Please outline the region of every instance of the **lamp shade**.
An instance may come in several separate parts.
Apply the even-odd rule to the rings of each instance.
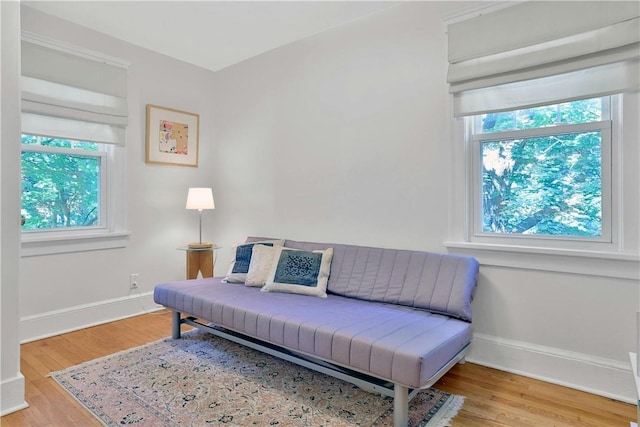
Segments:
[[[186,204],[186,209],[195,209],[199,210],[210,209],[215,209],[215,206],[211,188],[189,188],[188,193]]]

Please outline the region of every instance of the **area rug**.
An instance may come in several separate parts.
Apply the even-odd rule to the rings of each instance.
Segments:
[[[50,374],[55,380],[106,426],[277,426],[340,427],[345,426],[393,426],[393,399],[370,393],[348,383],[209,334],[194,330],[184,334],[180,340],[166,339],[89,362]],[[420,392],[410,403],[410,426],[445,427],[462,406],[463,397],[449,394],[432,388]]]

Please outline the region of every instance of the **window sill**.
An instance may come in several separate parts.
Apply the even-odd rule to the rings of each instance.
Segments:
[[[27,257],[66,253],[79,252],[119,248],[126,247],[131,233],[128,230],[123,232],[108,232],[76,234],[25,236],[23,233],[21,248],[21,257]]]
[[[447,248],[448,252],[471,256],[477,259],[482,265],[547,271],[636,280],[640,280],[640,256],[636,254],[559,249],[479,243],[446,241],[442,244]]]

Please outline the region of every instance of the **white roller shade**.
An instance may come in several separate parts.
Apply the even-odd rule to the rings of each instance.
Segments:
[[[640,89],[640,77],[637,66],[640,55],[640,3],[635,1],[623,2],[526,2],[450,25],[448,29],[449,57],[448,81],[454,97],[455,114],[459,116],[531,106],[591,96],[598,96]],[[594,75],[601,79],[594,85]]]
[[[121,145],[125,145],[125,129],[127,124],[128,112],[126,93],[126,68],[99,59],[99,53],[89,57],[58,48],[23,40],[22,45],[22,132],[31,134],[92,141]]]

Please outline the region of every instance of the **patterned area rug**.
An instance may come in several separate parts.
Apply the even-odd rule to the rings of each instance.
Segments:
[[[337,427],[348,426],[393,426],[393,399],[366,392],[348,383],[206,333],[194,330],[184,334],[181,340],[166,339],[54,373],[50,375],[106,426],[279,426]],[[432,388],[420,392],[410,403],[410,426],[446,426],[462,405],[463,397],[449,394]]]

